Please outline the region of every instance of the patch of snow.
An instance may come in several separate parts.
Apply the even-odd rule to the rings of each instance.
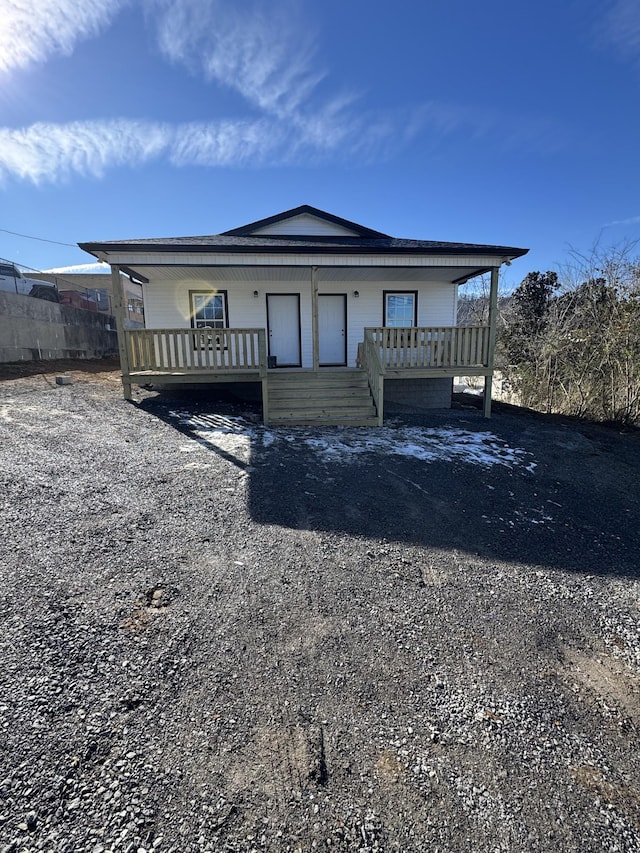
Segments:
[[[488,467],[499,465],[510,467],[522,466],[532,471],[536,464],[525,457],[532,455],[519,448],[513,448],[492,433],[471,431],[457,428],[409,428],[391,429],[383,427],[376,430],[368,430],[335,435],[327,433],[321,438],[302,438],[302,442],[317,451],[319,455],[327,459],[339,458],[351,462],[353,457],[366,453],[411,457],[425,462],[444,461],[458,461]]]
[[[512,468],[522,468],[532,473],[536,466],[531,453],[521,448],[513,447],[493,433],[457,428],[424,428],[420,427],[322,430],[270,428],[250,423],[243,418],[208,414],[197,414],[176,411],[170,413],[182,426],[186,426],[198,441],[226,452],[248,455],[252,449],[277,447],[279,442],[303,446],[315,452],[319,458],[327,462],[354,463],[368,454],[406,457],[429,463],[437,461],[459,462],[489,468],[497,465]]]
[[[268,447],[272,445],[276,440],[275,436],[269,430],[265,430],[262,435],[262,443],[263,447]]]
[[[188,427],[191,434],[204,446],[210,447],[238,457],[244,461],[248,459],[251,451],[252,441],[256,439],[256,431],[253,426],[243,419],[213,414],[199,414],[195,415],[189,412],[170,411],[170,416],[174,418],[179,425]]]

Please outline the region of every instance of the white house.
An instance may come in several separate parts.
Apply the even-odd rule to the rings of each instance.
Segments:
[[[452,377],[459,374],[486,376],[485,414],[489,416],[499,266],[525,254],[527,249],[394,238],[307,205],[213,236],[80,243],[80,247],[112,267],[125,397],[130,397],[132,383],[261,382],[265,423],[382,423],[384,400],[424,407],[450,405]],[[470,278],[491,272],[491,315],[487,326],[456,326],[457,288]],[[127,330],[123,321],[121,272],[143,284],[145,330]]]

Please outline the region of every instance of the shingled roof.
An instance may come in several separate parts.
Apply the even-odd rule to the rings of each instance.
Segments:
[[[219,234],[198,236],[140,239],[78,243],[80,248],[94,255],[98,252],[165,252],[178,253],[189,252],[212,253],[267,253],[290,254],[303,252],[318,254],[385,254],[498,256],[511,259],[527,254],[528,249],[504,246],[395,238],[306,205]],[[356,235],[334,235],[326,236],[297,234],[269,235],[254,234],[255,231],[303,214],[308,214],[353,231]]]

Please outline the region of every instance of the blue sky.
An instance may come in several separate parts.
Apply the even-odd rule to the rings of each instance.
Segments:
[[[585,252],[599,238],[604,245],[640,238],[640,4],[635,0],[400,0],[396,3],[355,0],[82,0],[0,0],[0,230],[0,256],[40,269],[90,261],[79,249],[12,236],[7,231],[73,244],[82,241],[217,233],[307,203],[398,237],[528,246],[531,252],[505,272],[506,283],[517,284],[530,269],[552,269],[566,261],[569,245]]]

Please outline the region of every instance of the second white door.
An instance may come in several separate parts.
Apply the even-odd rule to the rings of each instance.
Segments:
[[[324,366],[338,366],[346,364],[346,294],[319,294],[318,300],[319,365]]]

